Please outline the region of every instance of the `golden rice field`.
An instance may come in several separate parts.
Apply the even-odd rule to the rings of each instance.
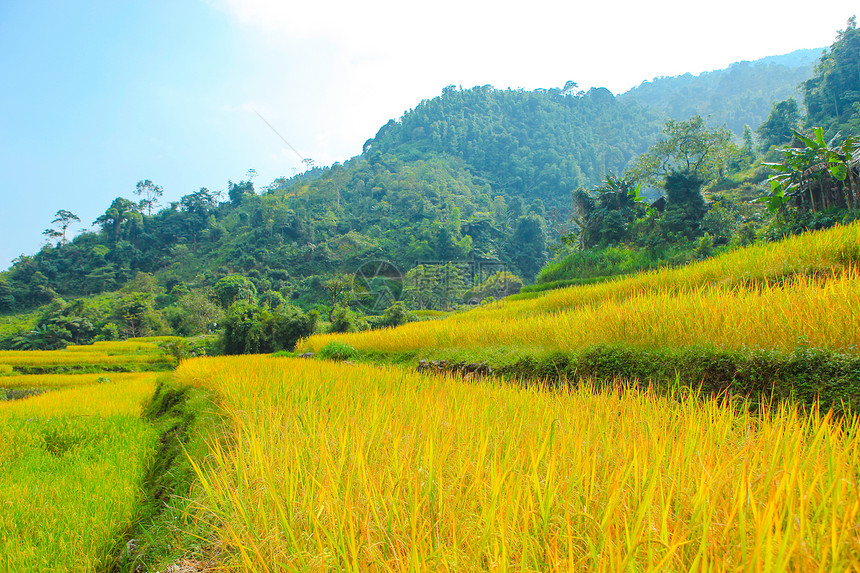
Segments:
[[[151,378],[150,373],[111,373],[62,374],[37,374],[0,376],[0,388],[30,388],[55,389],[89,385],[99,382],[124,382],[130,380]]]
[[[154,393],[156,373],[111,375],[113,381],[108,383],[76,385],[19,401],[0,402],[0,573],[57,571],[82,572],[106,570],[126,528],[132,524],[142,495],[141,482],[157,447],[158,437],[156,430],[140,418],[141,405]],[[45,387],[59,387],[59,378],[47,374]],[[12,378],[28,378],[32,387],[39,377],[21,376]],[[78,375],[88,380],[92,375]]]
[[[499,384],[491,378],[469,382],[455,377],[425,375],[397,368],[253,356],[190,359],[179,365],[177,380],[213,390],[233,431],[210,441],[210,456],[198,464],[197,517],[214,525],[226,570],[260,571],[860,571],[860,418],[836,422],[814,411],[804,416],[786,405],[752,414],[743,403],[708,399],[688,393],[665,395],[623,387],[598,391],[584,383],[579,389],[550,391]]]
[[[107,354],[121,354],[125,355],[146,353],[151,354],[158,354],[161,352],[157,344],[148,340],[143,340],[138,338],[121,341],[98,341],[88,345],[71,345],[66,347],[66,352],[93,352]]]
[[[172,358],[160,350],[156,342],[166,337],[130,339],[125,341],[110,341],[96,342],[91,345],[69,346],[63,350],[27,351],[0,351],[0,375],[7,374],[11,369],[24,367],[44,369],[62,367],[112,367],[133,366],[141,368],[173,364]]]
[[[823,273],[829,275],[860,263],[860,221],[847,225],[788,237],[781,241],[758,244],[677,268],[667,268],[641,273],[591,285],[549,291],[542,296],[521,300],[507,300],[466,314],[458,315],[457,319],[483,320],[480,316],[500,311],[504,314],[542,312],[555,312],[560,309],[610,300],[622,300],[632,295],[653,292],[683,292],[697,288],[757,284],[780,281],[791,276]]]
[[[31,367],[82,366],[113,366],[127,364],[149,365],[170,363],[171,359],[163,354],[123,354],[106,353],[94,351],[84,352],[70,352],[66,350],[52,350],[40,351],[0,351],[0,363],[14,367]]]
[[[335,339],[359,349],[385,351],[514,346],[567,351],[601,343],[617,343],[637,347],[708,345],[728,349],[792,349],[800,345],[856,353],[860,339],[860,225],[854,224],[822,232],[810,233],[778,243],[752,247],[678,269],[664,269],[596,285],[569,287],[523,300],[504,301],[442,320],[413,323],[392,329],[360,333],[315,335],[298,343],[299,352],[316,351]]]

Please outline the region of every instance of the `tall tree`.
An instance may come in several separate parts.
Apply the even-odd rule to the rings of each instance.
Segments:
[[[123,236],[122,228],[124,222],[128,221],[137,212],[138,206],[131,201],[121,197],[117,197],[112,203],[105,213],[94,221],[94,224],[99,224],[102,228],[103,232],[115,242],[119,241]]]
[[[774,103],[767,119],[757,128],[760,150],[767,151],[772,145],[788,145],[792,140],[792,130],[797,129],[800,124],[800,116],[797,102],[793,97],[783,101]]]
[[[532,213],[519,218],[515,225],[515,229],[508,248],[511,257],[525,278],[532,279],[547,261],[545,222],[540,216]]]
[[[731,132],[724,127],[709,128],[701,116],[697,115],[686,121],[667,120],[663,131],[664,137],[639,157],[626,177],[630,179],[644,181],[658,187],[663,187],[668,175],[672,173],[684,173],[692,177],[701,179],[706,183],[720,176],[726,164],[732,145]]]
[[[857,28],[856,16],[852,16],[847,22],[846,29],[839,32],[836,40],[821,58],[813,76],[803,84],[804,100],[807,110],[807,127],[822,126],[828,138],[834,136],[840,129],[860,123],[860,32]]]
[[[701,191],[703,181],[697,174],[687,171],[669,173],[666,178],[665,185],[667,206],[663,219],[663,227],[666,231],[692,238],[701,235],[701,222],[707,210]]]
[[[152,215],[152,208],[158,204],[158,199],[163,196],[163,188],[155,184],[149,179],[140,181],[136,185],[135,194],[143,197],[139,203],[141,209],[146,209],[148,215]]]
[[[52,221],[53,224],[58,224],[60,227],[61,244],[66,244],[67,240],[66,236],[67,230],[73,223],[80,222],[80,218],[69,210],[57,210],[55,217]]]
[[[253,283],[247,278],[241,275],[234,274],[221,278],[214,286],[214,292],[215,296],[222,308],[227,309],[235,302],[241,301],[251,303],[256,303],[257,290]]]

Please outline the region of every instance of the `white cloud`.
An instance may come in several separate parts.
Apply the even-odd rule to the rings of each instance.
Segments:
[[[605,86],[617,94],[656,76],[705,71],[726,66],[732,62],[829,44],[852,11],[847,0],[835,0],[810,12],[798,2],[759,3],[736,0],[715,4],[675,0],[653,3],[624,0],[584,3],[537,0],[527,3],[443,0],[432,3],[410,3],[394,0],[287,2],[272,0],[211,0],[244,28],[255,46],[258,71],[282,69],[284,78],[270,77],[271,85],[253,95],[259,111],[295,136],[299,147],[319,164],[359,154],[361,144],[390,118],[396,118],[426,98],[437,96],[445,85],[545,88],[562,86],[567,80],[577,81],[581,87]]]

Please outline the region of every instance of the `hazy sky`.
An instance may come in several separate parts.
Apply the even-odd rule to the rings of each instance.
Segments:
[[[723,68],[733,62],[831,44],[856,8],[855,0],[828,0],[811,7],[807,2],[730,0],[719,2],[605,0],[585,3],[538,0],[517,3],[456,1],[408,2],[390,0],[277,2],[273,0],[154,0],[145,4],[108,1],[0,0],[0,270],[19,254],[34,254],[44,242],[41,234],[59,209],[71,210],[83,219],[73,232],[89,227],[117,195],[132,198],[136,181],[150,179],[164,187],[166,202],[204,187],[220,191],[255,168],[257,188],[302,169],[300,158],[253,112],[257,110],[301,155],[323,165],[348,159],[391,118],[397,118],[421,101],[439,95],[445,85],[550,88],[574,80],[584,89],[601,85],[619,94],[649,78]]]

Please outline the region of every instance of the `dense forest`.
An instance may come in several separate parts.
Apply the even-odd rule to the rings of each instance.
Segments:
[[[0,311],[9,317],[0,328],[0,344],[41,346],[149,333],[200,334],[221,327],[237,333],[234,350],[266,347],[265,340],[325,328],[349,330],[415,319],[398,298],[414,310],[451,310],[461,304],[507,294],[535,281],[542,288],[702,258],[724,249],[846,219],[857,204],[842,190],[854,180],[849,159],[840,183],[813,193],[789,180],[769,184],[772,173],[761,161],[784,161],[780,146],[811,144],[851,154],[849,134],[860,134],[860,37],[854,18],[812,69],[808,51],[777,59],[739,63],[719,72],[653,80],[617,97],[603,87],[583,91],[571,80],[562,88],[529,91],[451,87],[381,128],[356,158],[256,188],[252,177],[228,184],[224,194],[203,188],[162,206],[163,189],[146,179],[110,204],[91,230],[70,238],[67,232],[78,216],[63,208],[44,232],[48,244],[34,256],[21,255],[0,277]],[[405,280],[403,290],[372,306],[369,319],[360,315],[372,293],[356,291],[352,276],[370,261],[384,261]],[[446,285],[431,297],[416,295],[417,282],[429,278]],[[823,127],[821,138],[811,137],[817,126]]]
[[[621,101],[630,100],[657,110],[671,119],[684,120],[694,115],[710,116],[713,125],[724,125],[736,135],[742,136],[745,126],[756,127],[767,117],[775,100],[783,100],[801,95],[800,84],[812,76],[814,66],[821,54],[821,50],[810,49],[796,51],[783,56],[767,58],[753,62],[738,62],[723,70],[703,73],[697,76],[686,74],[682,76],[656,78],[652,81],[646,81],[618,97]]]

